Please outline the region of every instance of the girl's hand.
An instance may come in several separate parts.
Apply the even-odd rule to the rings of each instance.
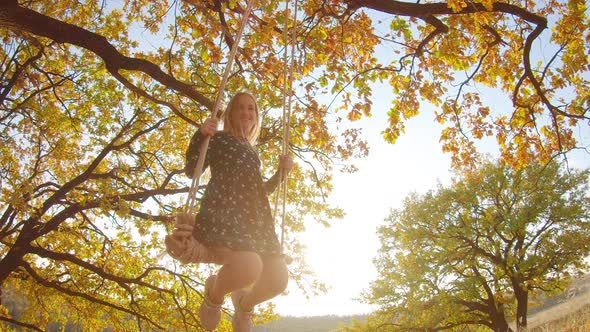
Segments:
[[[218,130],[217,131],[218,125],[218,120],[214,118],[209,118],[205,120],[200,129],[203,136],[211,136],[215,134]]]
[[[288,174],[292,169],[294,165],[294,163],[292,159],[289,155],[280,155],[279,158],[279,169],[281,169],[284,175]]]

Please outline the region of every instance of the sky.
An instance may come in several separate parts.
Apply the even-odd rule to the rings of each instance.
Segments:
[[[376,231],[393,208],[401,208],[403,200],[410,192],[422,193],[435,188],[438,182],[448,186],[451,178],[450,155],[443,154],[439,140],[440,129],[434,121],[431,111],[426,107],[419,116],[408,121],[405,134],[393,145],[386,143],[379,134],[385,122],[383,114],[387,111],[388,104],[381,109],[375,109],[375,117],[361,121],[371,150],[369,157],[356,163],[360,171],[352,174],[338,173],[334,179],[334,189],[329,200],[344,209],[346,216],[341,220],[335,220],[330,228],[308,223],[306,231],[300,235],[300,240],[307,246],[306,261],[319,279],[330,287],[327,293],[306,300],[293,282],[288,288],[288,293],[273,300],[278,314],[285,316],[346,315],[367,313],[376,308],[358,301],[360,294],[377,276],[373,261],[380,246]],[[570,157],[570,167],[590,167],[590,154],[578,153]],[[583,134],[588,142],[590,132]],[[488,147],[490,152],[494,147]]]
[[[448,183],[450,179],[450,156],[442,153],[439,137],[440,127],[434,121],[432,110],[426,108],[422,110],[421,114],[407,122],[406,133],[399,138],[395,145],[386,143],[380,134],[386,123],[386,114],[390,104],[387,89],[383,87],[376,89],[374,99],[382,102],[374,106],[373,117],[361,120],[357,124],[361,127],[370,148],[369,156],[355,163],[359,170],[355,173],[337,173],[334,178],[334,189],[329,199],[334,204],[344,209],[346,216],[341,220],[335,220],[330,228],[308,222],[306,231],[300,235],[300,240],[307,246],[306,261],[319,279],[331,287],[327,293],[307,300],[293,282],[288,289],[288,294],[274,300],[277,312],[282,315],[297,316],[332,315],[345,315],[371,312],[374,308],[355,299],[377,276],[373,261],[380,246],[376,231],[393,208],[401,208],[402,200],[411,192],[424,192],[435,187],[438,181]]]
[[[369,156],[355,163],[359,170],[355,173],[337,173],[334,178],[334,189],[328,201],[344,209],[346,216],[341,220],[335,220],[329,229],[309,222],[305,232],[299,235],[299,239],[307,246],[306,260],[318,279],[331,287],[327,293],[307,299],[293,282],[288,286],[288,294],[275,298],[276,312],[283,316],[351,315],[371,312],[375,308],[358,300],[362,291],[368,289],[371,282],[378,277],[373,261],[380,246],[376,231],[393,208],[401,208],[405,197],[412,192],[422,193],[435,188],[439,182],[447,186],[452,178],[450,155],[443,153],[439,137],[442,126],[434,121],[433,108],[429,105],[423,105],[418,116],[407,121],[406,131],[394,145],[385,142],[380,133],[384,128],[391,98],[386,86],[376,86],[373,100],[378,101],[373,110],[373,117],[361,120],[356,124],[362,128],[370,149]],[[570,167],[583,168],[590,167],[590,154],[581,151],[570,154],[568,158]],[[492,108],[511,105],[505,96],[489,95]],[[482,151],[498,156],[496,142],[490,141],[479,145]],[[585,126],[576,133],[586,144],[590,148],[590,130]]]
[[[407,121],[405,131],[394,145],[385,142],[380,133],[387,124],[387,112],[391,104],[390,88],[384,85],[374,85],[372,117],[363,119],[355,124],[363,129],[364,136],[371,150],[369,156],[355,163],[359,170],[354,174],[340,173],[334,175],[334,189],[328,201],[344,209],[346,216],[341,220],[335,220],[329,228],[309,223],[305,232],[299,235],[301,242],[307,246],[306,261],[319,280],[327,284],[329,288],[327,293],[307,299],[293,282],[289,285],[287,294],[273,300],[278,314],[285,316],[348,315],[368,313],[376,308],[358,301],[362,291],[369,288],[371,282],[378,277],[373,261],[380,246],[376,231],[393,208],[401,208],[405,197],[412,192],[422,193],[435,188],[439,182],[447,186],[452,178],[450,155],[443,153],[439,139],[442,126],[434,121],[434,107],[423,103],[418,116]],[[504,95],[489,91],[484,98],[493,110],[512,109],[512,102]],[[590,168],[590,154],[582,151],[576,151],[568,155],[569,167]],[[497,144],[492,138],[477,144],[479,152],[499,156]],[[590,131],[586,123],[576,134],[586,147],[590,149]],[[542,58],[551,53],[546,42],[542,40],[534,46],[540,49],[533,51],[533,56]],[[390,17],[376,12],[369,12],[374,21],[389,22]],[[377,57],[384,57],[390,51],[377,50]],[[387,22],[376,30],[388,29]],[[480,92],[488,88],[477,86]],[[540,38],[546,38],[549,34],[543,33]],[[327,105],[333,97],[329,95]]]
[[[413,191],[424,192],[435,187],[438,181],[444,183],[450,181],[450,156],[443,154],[439,140],[441,126],[434,121],[434,110],[429,105],[425,105],[418,116],[406,122],[406,133],[401,136],[394,145],[387,143],[380,134],[387,124],[387,113],[392,102],[391,88],[385,84],[375,83],[373,87],[373,102],[372,117],[363,119],[351,125],[363,129],[363,139],[367,141],[370,151],[368,157],[353,162],[358,169],[356,173],[336,173],[333,182],[333,190],[328,201],[345,210],[345,217],[340,220],[334,220],[331,227],[326,228],[313,222],[306,222],[306,231],[299,235],[299,239],[307,248],[305,255],[306,262],[319,280],[329,287],[329,292],[307,299],[293,282],[289,285],[287,294],[273,300],[278,314],[285,316],[351,315],[371,312],[374,308],[358,300],[361,294],[377,276],[373,262],[380,245],[376,231],[388,216],[392,208],[400,208],[404,198]],[[372,12],[373,22],[383,21],[388,22],[388,16]],[[378,48],[376,56],[386,60],[391,50]],[[324,104],[330,104],[334,96],[326,96]]]

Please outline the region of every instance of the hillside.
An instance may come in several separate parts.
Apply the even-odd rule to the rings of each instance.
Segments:
[[[572,283],[568,289],[563,294],[547,299],[540,308],[533,308],[528,318],[528,327],[531,332],[558,331],[590,331],[590,273]]]
[[[563,331],[590,331],[590,273],[581,278],[575,281],[564,293],[557,296],[539,300],[539,304],[530,308],[528,320],[529,332]],[[330,315],[328,316],[298,317],[283,317],[276,321],[254,328],[252,332],[336,332],[341,324],[349,325],[353,319],[361,321],[365,319],[363,315],[352,316],[340,316]]]
[[[261,326],[254,327],[253,332],[327,332],[336,331],[341,324],[348,325],[352,323],[353,319],[359,321],[364,320],[364,316],[361,315],[347,316],[326,315],[328,316],[298,317],[283,317],[276,321],[271,322]]]

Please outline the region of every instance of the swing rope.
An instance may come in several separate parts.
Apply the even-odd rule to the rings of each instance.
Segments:
[[[291,40],[290,44],[288,39],[289,23],[289,0],[286,0],[285,5],[286,7],[285,24],[283,32],[283,37],[285,46],[284,53],[284,77],[283,82],[282,125],[283,129],[282,142],[282,154],[285,155],[288,153],[288,147],[289,137],[292,96],[293,66],[294,63],[296,35],[295,24],[297,17],[297,8],[298,10],[297,0],[294,1],[294,16],[291,34]],[[280,247],[282,253],[284,248],[284,240],[286,213],[286,209],[288,182],[286,176],[284,180],[281,168],[279,175],[280,181],[280,187],[275,197],[273,219],[276,219],[279,197],[282,193],[282,213],[281,228]],[[291,56],[288,60],[288,52],[289,44],[291,47]]]
[[[184,210],[176,215],[176,224],[173,233],[165,237],[166,250],[169,255],[182,263],[199,262],[207,263],[215,261],[215,254],[195,239],[192,235],[197,193],[204,164],[207,150],[209,145],[210,137],[206,136],[201,146],[199,156],[193,174],[192,180]],[[242,35],[249,18],[253,5],[254,0],[249,0],[238,30],[234,39],[220,85],[218,89],[211,117],[216,118],[217,114],[229,75],[239,44]]]
[[[211,117],[216,118],[221,101],[229,75],[239,44],[242,35],[252,9],[253,0],[248,1],[247,8],[243,16],[233,44],[231,48],[227,63],[223,75],[221,83],[218,89]],[[196,197],[207,151],[210,139],[208,135],[202,144],[196,166],[194,170],[192,183],[191,186],[185,207],[185,210],[191,214],[195,212],[194,209],[197,201]]]

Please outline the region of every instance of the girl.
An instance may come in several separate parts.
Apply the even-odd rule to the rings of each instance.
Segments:
[[[186,155],[186,166],[185,171],[190,178],[198,158],[200,147],[205,137],[211,136],[204,167],[211,166],[211,178],[202,199],[200,211],[197,215],[193,235],[197,240],[215,252],[216,263],[222,266],[216,275],[212,275],[206,280],[203,303],[199,311],[201,322],[207,330],[213,330],[218,325],[221,316],[220,309],[226,294],[230,293],[235,312],[231,321],[235,332],[250,332],[252,325],[251,317],[254,306],[278,295],[287,287],[288,273],[274,228],[274,224],[267,195],[273,191],[281,180],[279,174],[285,175],[293,168],[293,161],[287,156],[280,156],[279,169],[268,181],[264,182],[260,170],[260,161],[253,147],[259,133],[259,111],[254,97],[250,93],[241,92],[233,96],[223,116],[224,128],[222,132],[217,131],[218,120],[214,119],[207,119],[191,139]]]

